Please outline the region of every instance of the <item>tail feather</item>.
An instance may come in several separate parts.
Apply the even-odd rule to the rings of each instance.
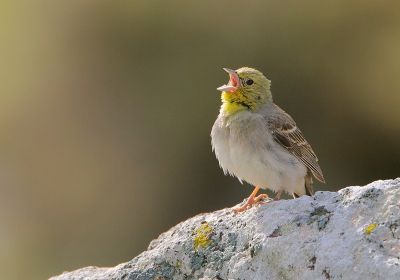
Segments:
[[[305,177],[305,185],[306,195],[311,196],[315,195],[314,194],[313,189],[313,185],[312,174],[310,170],[309,169]],[[298,198],[299,196],[299,195],[293,192],[292,194],[294,198]]]

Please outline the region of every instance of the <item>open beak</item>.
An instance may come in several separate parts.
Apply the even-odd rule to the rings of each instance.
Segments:
[[[222,86],[217,88],[217,90],[221,91],[225,91],[234,92],[238,89],[239,85],[240,85],[239,78],[235,71],[227,68],[223,68],[225,71],[229,73],[230,79],[228,85],[224,85]]]

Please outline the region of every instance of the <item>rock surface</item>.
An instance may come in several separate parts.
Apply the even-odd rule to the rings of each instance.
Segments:
[[[284,200],[258,205],[242,213],[234,214],[231,209],[225,209],[211,213],[201,214],[179,224],[152,241],[147,250],[130,261],[111,268],[86,267],[72,272],[66,272],[50,279],[55,280],[77,279],[81,280],[102,279],[147,280],[160,279],[261,279],[400,279],[400,178],[393,180],[377,181],[363,187],[348,187],[336,192],[317,192],[313,198],[305,196],[294,200]]]

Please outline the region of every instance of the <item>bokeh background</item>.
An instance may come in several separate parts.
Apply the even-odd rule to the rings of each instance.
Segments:
[[[294,118],[317,154],[327,183],[314,183],[315,190],[334,191],[350,185],[363,185],[378,179],[397,178],[400,174],[400,1],[220,1],[50,1],[0,1],[0,279],[43,279],[85,266],[112,266],[130,260],[145,249],[150,241],[179,222],[197,214],[232,206],[242,201],[254,189],[248,184],[241,185],[235,178],[224,176],[211,149],[209,133],[220,107],[220,93],[215,89],[229,80],[222,67],[236,69],[246,65],[261,70],[272,82],[274,101]]]

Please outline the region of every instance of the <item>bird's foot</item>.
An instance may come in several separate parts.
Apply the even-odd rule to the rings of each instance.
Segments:
[[[282,186],[273,200],[276,201],[278,201],[279,200],[282,193],[284,189],[284,187]]]
[[[232,210],[236,213],[241,212],[247,209],[247,207],[251,208],[252,206],[261,200],[265,198],[269,198],[267,194],[263,194],[256,196],[257,193],[260,188],[261,187],[257,186],[256,187],[252,193],[247,200],[247,202],[242,206]]]

